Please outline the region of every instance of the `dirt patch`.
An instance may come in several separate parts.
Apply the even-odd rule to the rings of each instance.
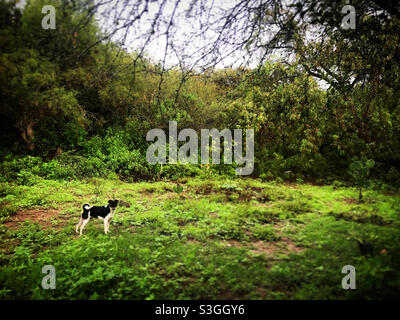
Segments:
[[[195,193],[198,194],[205,195],[209,194],[214,191],[214,189],[213,185],[209,184],[202,184],[204,185],[197,186],[195,189]]]
[[[271,242],[257,241],[256,242],[252,242],[251,245],[254,249],[253,249],[250,251],[256,254],[264,254],[267,256],[271,256],[276,250],[276,245],[273,243]]]
[[[344,198],[343,201],[349,204],[358,204],[358,200],[354,198]]]
[[[270,207],[274,206],[274,203],[258,202],[254,204],[256,205],[255,206],[266,208],[270,208]]]
[[[12,229],[18,229],[19,225],[26,221],[30,221],[34,223],[37,222],[44,228],[54,227],[58,229],[61,227],[59,226],[64,224],[60,223],[57,226],[52,223],[53,218],[61,218],[64,220],[66,219],[60,215],[60,210],[54,209],[33,209],[31,210],[23,210],[12,216],[11,216],[9,221],[5,222],[5,226]]]
[[[281,238],[280,240],[271,242],[259,241],[257,241],[250,244],[255,248],[251,250],[251,251],[256,254],[265,254],[266,256],[270,256],[277,252],[288,254],[291,253],[298,253],[304,250],[304,248],[298,247],[295,242],[287,238]]]
[[[272,256],[276,252],[287,254],[292,253],[299,253],[305,249],[297,246],[295,242],[286,237],[282,237],[282,238],[276,241],[255,241],[248,244],[246,243],[242,243],[236,240],[226,240],[226,242],[231,248],[231,246],[240,248],[250,246],[250,251],[255,254],[264,254],[267,256]]]
[[[235,240],[223,240],[228,246],[229,247],[233,247],[231,246],[240,248],[244,246],[245,246],[245,244],[239,241]]]
[[[241,300],[245,298],[243,297],[238,295],[231,291],[231,290],[228,289],[224,291],[217,296],[217,300]]]
[[[153,198],[154,196],[153,192],[150,192],[146,190],[147,191],[139,191],[139,193],[148,198]]]
[[[266,289],[262,287],[258,287],[257,290],[258,294],[260,295],[261,299],[264,299],[267,293],[267,289]]]
[[[193,239],[189,239],[185,242],[188,244],[199,245],[205,245],[201,242]]]
[[[215,211],[211,211],[208,213],[210,217],[214,218],[218,218],[219,216],[219,214]]]
[[[166,199],[170,200],[172,199],[179,198],[180,195],[183,195],[183,191],[181,194],[178,194],[174,192],[165,192],[161,197],[162,199]]]
[[[286,252],[287,253],[293,252],[298,253],[304,250],[304,248],[297,246],[295,242],[288,238],[283,238],[279,241],[282,242],[287,245],[285,246],[287,247]]]

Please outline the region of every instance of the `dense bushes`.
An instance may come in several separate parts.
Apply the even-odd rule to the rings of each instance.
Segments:
[[[0,165],[1,181],[15,181],[20,184],[27,185],[33,185],[41,178],[57,180],[63,180],[94,177],[117,178],[121,178],[130,180],[164,178],[173,179],[177,179],[182,177],[199,175],[202,171],[198,165],[164,165],[162,168],[160,164],[153,165],[148,163],[145,156],[146,152],[142,150],[134,148],[130,141],[130,137],[123,130],[108,130],[103,138],[95,136],[87,140],[80,146],[80,150],[69,151],[62,153],[51,160],[45,162],[41,157],[35,156],[15,156],[10,154],[6,155]]]
[[[123,129],[114,128],[106,131],[102,136],[96,135],[80,143],[76,149],[63,152],[49,160],[37,156],[25,155],[16,156],[4,151],[0,165],[1,182],[14,181],[22,185],[34,185],[42,179],[59,180],[68,180],[95,177],[100,177],[114,179],[120,178],[131,182],[139,180],[157,180],[164,179],[175,180],[186,177],[200,177],[207,178],[215,176],[235,177],[235,163],[229,165],[223,164],[213,165],[191,164],[148,164],[146,157],[146,143],[139,144],[138,139]],[[278,182],[286,181],[303,182],[311,177],[319,183],[331,183],[337,180],[345,180],[350,177],[345,170],[334,172],[322,155],[314,155],[314,160],[302,161],[302,155],[294,155],[287,158],[275,153],[272,159],[262,161],[259,157],[255,159],[258,164],[256,175],[264,181],[270,181],[274,180]],[[396,168],[392,167],[386,175],[378,175],[371,170],[371,178],[364,186],[376,189],[386,188],[388,183],[396,188],[400,175]]]

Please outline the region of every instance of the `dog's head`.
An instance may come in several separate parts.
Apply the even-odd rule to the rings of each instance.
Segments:
[[[109,200],[108,202],[110,207],[114,209],[117,207],[118,201],[119,200]]]

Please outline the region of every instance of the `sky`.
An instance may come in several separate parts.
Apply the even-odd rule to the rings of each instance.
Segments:
[[[218,22],[223,12],[233,7],[240,0],[198,0],[189,18],[186,14],[192,1],[188,0],[166,0],[162,13],[162,18],[156,19],[162,0],[150,0],[148,12],[143,15],[141,19],[129,27],[121,29],[112,36],[111,40],[123,43],[124,48],[130,52],[141,50],[145,44],[145,54],[155,62],[160,61],[164,62],[167,68],[179,65],[189,68],[201,64],[210,64],[213,54],[203,58],[204,49],[219,36],[215,29],[221,26]],[[96,14],[96,18],[102,31],[107,33],[120,27],[128,21],[133,19],[144,8],[144,4],[134,7],[140,0],[110,0],[107,5],[101,6]],[[231,66],[237,67],[241,64],[247,62],[249,67],[256,67],[259,57],[255,56],[253,61],[249,61],[248,56],[244,50],[232,50],[232,46],[226,44],[221,46],[217,55],[221,59],[215,67],[222,68]],[[147,37],[155,20],[159,29],[147,42]],[[170,27],[168,42],[174,44],[174,49],[171,45],[166,48],[167,39],[166,32],[173,12],[174,18]],[[241,34],[236,34],[228,30],[227,35],[232,41],[240,39]],[[206,7],[213,3],[212,10],[208,12],[199,6],[203,1]],[[23,9],[27,0],[17,0],[17,6]],[[104,0],[93,0],[97,3]],[[175,8],[176,1],[180,4]],[[244,26],[236,25],[240,28]]]
[[[162,13],[163,19],[158,19],[158,27],[160,28],[146,45],[146,53],[155,61],[165,61],[166,66],[169,67],[179,64],[182,57],[187,67],[193,65],[201,56],[200,48],[205,46],[217,38],[219,34],[214,31],[214,27],[206,29],[205,25],[211,23],[218,27],[217,21],[223,11],[231,8],[239,1],[231,0],[213,0],[214,4],[210,20],[207,20],[208,16],[206,10],[199,12],[200,8],[195,9],[190,18],[186,16],[191,0],[181,0],[177,8],[175,9],[176,0],[167,0]],[[129,29],[128,33],[125,37],[126,28],[114,34],[113,39],[117,41],[123,38],[123,41],[128,51],[134,51],[142,47],[146,42],[148,33],[159,10],[161,1],[150,3],[148,12],[140,22]],[[216,65],[220,68],[231,65],[238,59],[240,60],[235,64],[237,66],[245,60],[239,58],[245,54],[244,51],[234,54],[228,54],[230,49],[228,45],[219,53],[226,56]],[[103,7],[98,14],[97,17],[103,26],[105,30],[113,29],[111,16],[107,16],[108,7]],[[165,58],[167,38],[165,32],[175,8],[173,24],[170,28],[169,41],[174,43],[177,48],[178,56],[171,46],[167,48],[167,54]],[[136,9],[134,15],[129,9],[121,7],[116,10],[125,11],[125,15],[122,16],[122,23],[124,22],[123,18],[129,16],[130,19],[144,8],[144,5]],[[205,31],[203,34],[199,34],[199,30]],[[201,59],[202,64],[207,59]]]

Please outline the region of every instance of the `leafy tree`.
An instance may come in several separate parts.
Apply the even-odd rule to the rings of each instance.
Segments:
[[[272,170],[274,174],[280,174],[287,170],[291,170],[301,173],[313,173],[317,159],[325,128],[325,95],[312,78],[302,73],[294,66],[288,66],[278,62],[276,63],[267,63],[261,68],[253,73],[233,92],[228,106],[224,108],[226,126],[235,126],[243,128],[251,128],[255,129],[256,145],[256,169],[259,174]]]
[[[363,201],[362,200],[362,188],[367,186],[367,185],[370,169],[374,167],[375,163],[374,160],[368,159],[370,160],[368,160],[364,162],[360,161],[356,161],[350,164],[349,169],[348,171],[354,182],[359,189],[359,202]]]

